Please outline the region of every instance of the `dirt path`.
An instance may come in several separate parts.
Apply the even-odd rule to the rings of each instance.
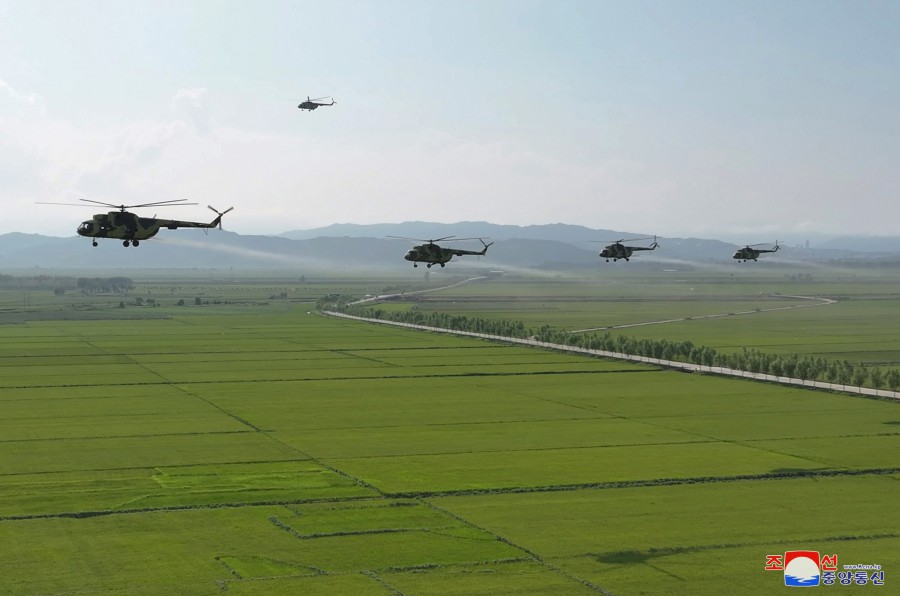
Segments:
[[[479,280],[487,279],[487,276],[479,276],[465,279],[450,285],[445,286],[414,291],[380,295],[370,297],[355,301],[349,304],[357,305],[361,304],[374,303],[380,301],[422,294],[444,290],[464,285]]]
[[[691,320],[699,320],[733,316],[755,314],[759,313],[817,306],[821,306],[834,304],[838,301],[832,299],[817,297],[793,295],[779,295],[778,297],[810,301],[806,303],[779,307],[765,308],[743,311],[703,315],[662,320],[596,327],[573,330],[569,333],[580,333],[652,325],[686,321]]]

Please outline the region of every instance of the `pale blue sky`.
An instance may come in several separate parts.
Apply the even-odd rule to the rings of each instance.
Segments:
[[[125,204],[187,197],[202,204],[177,210],[177,218],[207,219],[206,204],[235,208],[226,225],[238,233],[272,233],[339,223],[482,220],[521,225],[559,222],[666,236],[711,236],[758,241],[822,234],[900,234],[900,2],[479,1],[277,2],[0,1],[0,194],[7,209],[0,232],[21,231],[67,236],[93,210],[35,205],[34,201],[71,201],[80,197]],[[306,113],[295,107],[304,96],[334,95],[338,105]]]

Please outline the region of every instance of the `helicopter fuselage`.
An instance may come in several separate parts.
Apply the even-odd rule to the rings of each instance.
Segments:
[[[635,251],[653,251],[659,245],[654,241],[649,247],[627,246],[619,242],[608,245],[600,251],[599,256],[609,261],[611,258],[614,262],[620,259],[628,261]]]
[[[764,253],[773,253],[779,251],[779,246],[776,244],[774,249],[757,249],[747,246],[740,248],[734,253],[732,258],[741,262],[747,262],[748,260],[752,260],[758,263],[758,257]]]
[[[429,268],[433,265],[438,264],[442,267],[455,256],[473,255],[480,256],[485,255],[489,246],[494,243],[485,243],[482,239],[481,241],[484,247],[481,251],[475,251],[451,248],[445,248],[433,243],[424,244],[415,246],[404,255],[404,259],[413,262],[415,268],[418,262],[425,262]]]
[[[607,246],[599,253],[600,257],[616,261],[621,258],[622,259],[628,260],[633,253],[633,248],[625,246],[619,243],[615,243]]]
[[[322,102],[317,100],[312,100],[308,98],[306,101],[302,101],[298,106],[299,109],[304,110],[314,110],[321,106],[330,106],[335,104],[334,99],[329,103]]]
[[[405,254],[404,259],[413,263],[422,262],[426,263],[429,268],[435,264],[440,264],[442,267],[451,260],[455,253],[453,249],[446,249],[434,244],[418,245],[411,249]]]
[[[753,249],[744,248],[737,250],[732,257],[740,262],[745,262],[749,260],[757,261],[760,252]]]
[[[111,211],[107,213],[95,214],[91,220],[86,220],[79,225],[76,231],[78,235],[95,239],[93,245],[97,245],[96,238],[109,238],[122,240],[125,246],[132,244],[136,247],[141,240],[145,240],[153,237],[162,229],[193,228],[213,228],[219,225],[221,219],[221,215],[209,223],[140,217],[133,213],[125,211]]]
[[[84,221],[76,230],[78,234],[85,237],[100,238],[109,238],[133,240],[142,240],[150,238],[156,235],[161,227],[164,227],[166,220],[159,220],[155,218],[142,218],[132,213],[115,211],[104,214],[97,214],[90,220]]]

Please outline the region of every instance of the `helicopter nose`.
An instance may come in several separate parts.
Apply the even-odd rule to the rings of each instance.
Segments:
[[[93,221],[85,221],[80,224],[76,231],[79,235],[86,236],[90,236],[93,232]]]
[[[414,260],[416,255],[415,251],[411,250],[405,254],[404,259],[408,261],[412,261]]]

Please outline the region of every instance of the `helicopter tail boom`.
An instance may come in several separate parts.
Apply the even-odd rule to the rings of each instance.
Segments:
[[[476,238],[483,244],[483,249],[480,251],[467,250],[451,248],[447,248],[443,249],[446,253],[451,254],[458,256],[470,255],[471,256],[481,256],[486,255],[487,249],[494,243],[492,242],[486,243],[482,238]]]

